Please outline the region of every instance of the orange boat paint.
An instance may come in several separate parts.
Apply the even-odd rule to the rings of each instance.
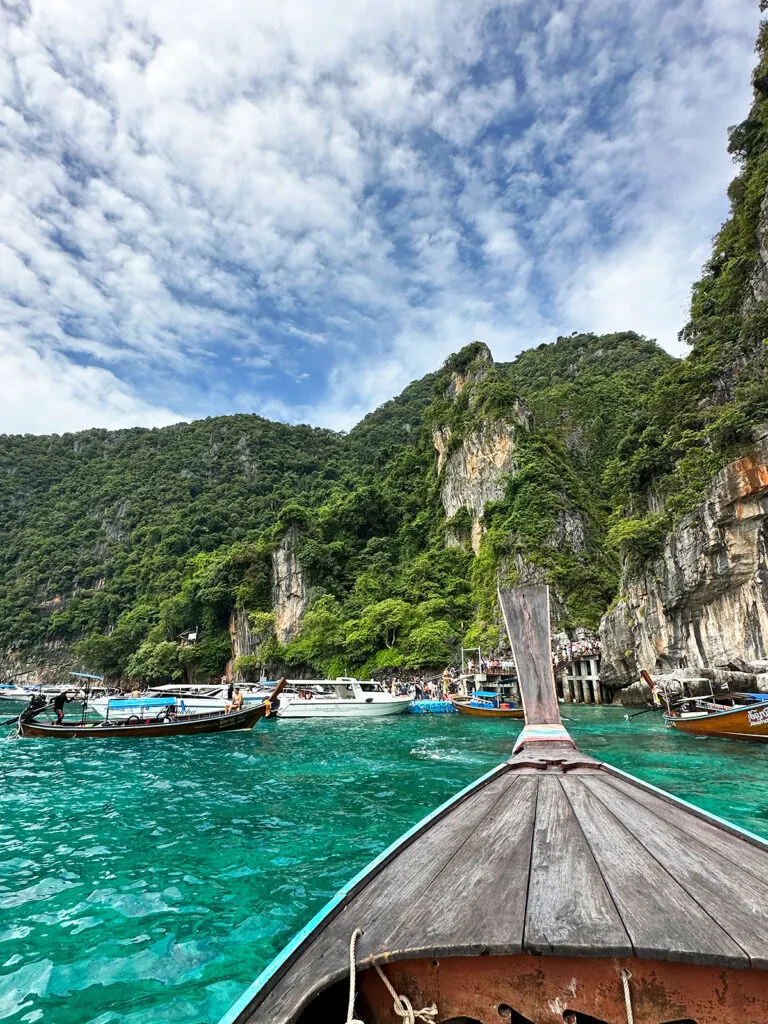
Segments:
[[[768,702],[757,699],[752,704],[724,707],[716,702],[709,702],[702,700],[694,700],[664,715],[665,724],[669,727],[688,734],[762,742],[768,742]],[[697,709],[688,711],[683,710],[687,705]]]

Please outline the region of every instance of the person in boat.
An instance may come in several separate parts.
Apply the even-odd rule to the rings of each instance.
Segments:
[[[227,712],[241,711],[243,702],[243,696],[238,686],[234,690],[234,694],[230,703],[226,707]]]
[[[57,717],[57,724],[62,724],[64,717],[64,705],[67,703],[72,702],[73,696],[67,691],[62,691],[52,700],[52,705]]]
[[[234,689],[234,681],[230,680],[227,691],[227,697],[229,701],[233,701]]]

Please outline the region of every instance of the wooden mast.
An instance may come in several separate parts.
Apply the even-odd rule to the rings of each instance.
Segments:
[[[498,588],[499,599],[516,665],[526,724],[515,746],[515,751],[529,744],[546,742],[576,747],[572,739],[562,724],[552,664],[550,633],[549,588],[544,585],[529,585],[510,589]]]

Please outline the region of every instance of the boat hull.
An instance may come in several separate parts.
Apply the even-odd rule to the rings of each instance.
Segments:
[[[19,735],[24,737],[64,739],[162,737],[200,734],[252,729],[260,718],[264,717],[266,709],[264,704],[228,714],[214,713],[207,715],[179,717],[165,721],[152,720],[148,722],[127,723],[112,725],[108,723],[65,724],[59,725],[35,721],[19,722]]]
[[[351,700],[325,701],[317,700],[287,699],[282,697],[277,714],[279,718],[373,718],[388,717],[405,712],[413,702],[410,697],[397,698],[387,701],[367,703]]]
[[[460,714],[483,718],[505,718],[517,720],[524,720],[524,712],[522,708],[484,708],[471,705],[465,702],[453,702],[456,709]]]
[[[629,985],[635,1022],[679,1021],[726,1024],[763,1024],[768,1018],[768,971],[749,971],[634,958],[534,957],[528,954],[505,956],[453,956],[445,958],[436,957],[389,963],[384,971],[397,992],[406,994],[416,1008],[436,1003],[440,1020],[483,1021],[510,1019],[507,1007],[516,1012],[515,1020],[567,1020],[569,1010],[577,1021],[585,1015],[596,1021],[626,1021],[626,1008],[620,971],[630,971]],[[361,1000],[357,1014],[369,1024],[388,1024],[392,1019],[392,999],[376,972],[370,969],[357,976]],[[555,1018],[551,1008],[556,1007],[562,1012]],[[313,1017],[308,1014],[308,1024],[314,1024]],[[346,995],[343,981],[340,996]]]
[[[708,715],[686,717],[665,715],[665,725],[678,731],[694,735],[745,740],[756,742],[768,742],[768,707],[758,705],[729,710]]]

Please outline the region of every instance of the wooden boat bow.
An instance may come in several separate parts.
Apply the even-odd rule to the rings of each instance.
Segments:
[[[631,972],[636,1024],[764,1024],[768,1019],[768,844],[578,751],[561,723],[549,656],[547,589],[531,587],[499,594],[517,663],[528,724],[513,756],[424,819],[350,882],[259,977],[221,1024],[316,1024],[345,1019],[349,940],[356,928],[363,932],[356,950],[359,994],[355,1016],[369,1024],[392,1024],[392,1000],[370,965],[384,965],[388,979],[418,1007],[436,1002],[439,1022],[491,1024],[505,1017],[519,1024],[553,1024],[571,1019],[579,1024],[624,1024],[625,998],[621,970]]]

